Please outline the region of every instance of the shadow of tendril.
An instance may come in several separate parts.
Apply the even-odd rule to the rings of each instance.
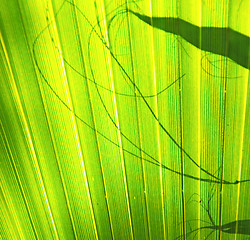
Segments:
[[[191,196],[186,203],[186,207],[187,205],[193,202],[196,204],[199,204],[204,211],[205,211],[205,215],[207,215],[208,220],[196,219],[189,220],[185,221],[189,226],[191,230],[187,232],[186,231],[185,238],[188,239],[195,239],[197,235],[200,231],[204,233],[202,235],[206,234],[205,238],[204,239],[216,239],[214,238],[215,237],[211,238],[213,235],[213,233],[221,232],[233,235],[250,235],[250,219],[236,220],[229,222],[220,225],[216,224],[211,212],[211,202],[215,195],[216,190],[217,191],[217,195],[219,190],[215,188],[214,184],[211,190],[209,194],[208,192],[208,199],[206,203],[201,199],[199,194],[195,193],[191,195]],[[196,223],[200,222],[203,226],[199,227],[200,228],[192,229],[190,223],[191,222],[196,222]],[[184,239],[184,235],[180,235],[175,239]]]
[[[149,104],[147,99],[156,97],[164,93],[172,86],[184,78],[185,74],[184,74],[156,94],[144,95],[139,87],[128,73],[124,66],[120,62],[117,55],[113,52],[98,29],[102,20],[99,19],[95,24],[90,22],[88,18],[84,14],[79,7],[72,2],[67,0],[65,0],[55,14],[55,18],[57,18],[63,8],[70,7],[74,8],[79,14],[84,22],[91,28],[91,32],[88,37],[89,60],[91,51],[90,44],[93,36],[108,50],[114,62],[120,69],[123,75],[123,78],[131,89],[135,89],[138,94],[127,94],[120,92],[116,92],[100,84],[96,81],[93,69],[90,62],[92,78],[85,77],[85,74],[78,70],[66,59],[62,55],[56,45],[52,36],[51,37],[51,41],[55,48],[63,58],[64,63],[68,65],[70,69],[87,81],[94,85],[100,101],[100,105],[102,106],[113,125],[120,133],[127,142],[136,149],[145,154],[145,157],[134,153],[123,147],[122,147],[116,142],[107,137],[101,130],[94,127],[85,120],[77,113],[62,99],[54,88],[53,88],[45,74],[42,70],[38,60],[38,55],[37,50],[39,42],[45,32],[49,31],[52,21],[47,20],[47,24],[41,31],[34,40],[32,48],[35,64],[44,82],[60,103],[74,115],[76,119],[110,143],[123,150],[125,152],[135,157],[139,160],[143,160],[144,161],[173,173],[193,180],[212,183],[232,185],[247,182],[249,182],[250,180],[232,181],[222,179],[210,173],[196,162],[194,158],[180,145],[170,133],[159,119]],[[187,158],[190,161],[205,174],[208,178],[202,178],[186,173],[181,172],[171,168],[163,164],[156,158],[135,143],[119,128],[109,112],[101,95],[100,88],[110,93],[119,95],[125,97],[131,97],[140,99],[144,103],[152,118],[156,121],[163,132],[167,135],[170,140]],[[115,10],[107,14],[108,15],[120,16],[120,13],[132,13],[145,22],[148,23],[148,17],[139,14],[129,10],[122,5],[122,11]],[[157,18],[152,22],[157,23]],[[160,27],[160,23],[155,26]],[[189,31],[193,31],[191,27]],[[115,20],[115,17],[111,18]],[[178,33],[173,32],[174,34]]]

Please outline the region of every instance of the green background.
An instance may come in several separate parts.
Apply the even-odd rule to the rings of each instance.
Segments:
[[[249,152],[250,146],[249,69],[243,67],[226,57],[203,51],[184,40],[181,35],[169,33],[153,27],[137,18],[129,10],[148,16],[182,19],[199,27],[229,28],[250,37],[250,2],[246,0],[201,0],[155,1],[79,0],[67,1],[1,0],[0,89],[0,238],[5,239],[206,239],[250,239],[250,229],[250,182],[244,181],[250,178]],[[237,228],[240,220],[244,220],[243,235],[234,230],[230,233],[225,232],[225,224],[236,221]],[[215,43],[220,37],[214,36]]]

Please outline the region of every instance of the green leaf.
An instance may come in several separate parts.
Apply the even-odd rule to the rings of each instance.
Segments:
[[[250,234],[250,207],[249,197],[250,177],[249,152],[250,146],[249,69],[250,1],[215,0],[211,1],[110,1],[48,0],[44,1],[18,0],[1,0],[0,37],[0,84],[0,239],[222,239],[248,239]]]

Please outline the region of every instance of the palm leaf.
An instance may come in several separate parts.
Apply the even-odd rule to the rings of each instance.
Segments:
[[[15,0],[11,1],[1,0],[1,41],[0,148],[1,157],[0,168],[0,238],[5,239],[206,239],[248,239],[250,226],[249,177],[249,96],[249,12],[250,6],[248,1],[161,1],[77,1],[61,0],[45,1]]]

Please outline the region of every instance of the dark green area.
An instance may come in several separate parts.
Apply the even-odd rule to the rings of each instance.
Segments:
[[[181,36],[181,37],[194,46],[202,50],[223,56],[227,57],[243,67],[249,70],[249,37],[240,33],[229,28],[205,27],[199,27],[192,24],[179,18],[165,17],[151,17],[129,10],[129,12],[135,15],[141,20],[149,25],[162,30],[166,32]]]
[[[225,224],[221,226],[218,225],[201,227],[191,231],[187,233],[187,236],[189,236],[194,233],[196,233],[193,237],[195,237],[198,231],[204,229],[211,229],[211,231],[206,237],[206,239],[215,231],[219,230],[230,234],[237,234],[250,235],[250,220],[248,219],[244,220],[241,220],[235,221]],[[183,237],[181,236],[176,239]]]

